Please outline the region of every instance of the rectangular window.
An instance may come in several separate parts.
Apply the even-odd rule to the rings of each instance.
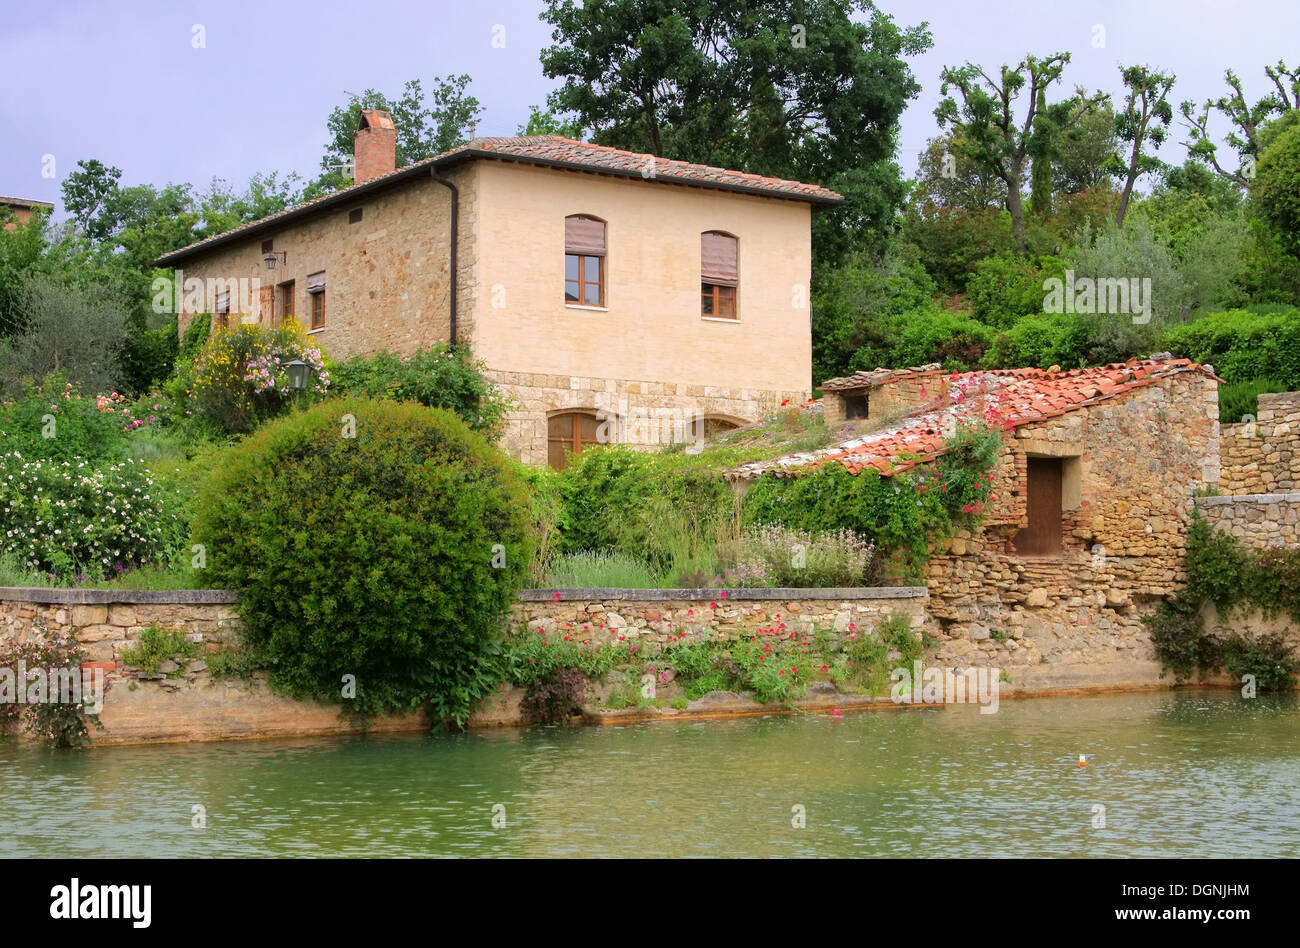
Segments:
[[[363,218],[363,208],[357,208],[349,212],[348,223],[353,224],[360,223]]]
[[[576,305],[605,306],[605,223],[597,219],[575,215],[565,218],[565,302]]]
[[[585,305],[602,306],[604,281],[603,276],[603,257],[590,255],[565,254],[565,302]]]
[[[701,315],[707,317],[737,319],[738,253],[738,240],[733,236],[719,232],[706,232],[701,235]]]
[[[278,285],[280,319],[282,323],[286,320],[295,316],[295,284],[293,280]]]
[[[704,283],[702,287],[702,315],[723,318],[736,318],[736,287]]]
[[[309,295],[310,309],[311,329],[319,329],[325,326],[325,272],[308,275],[306,288]]]
[[[1061,458],[1028,457],[1027,462],[1027,503],[1028,525],[1017,533],[1013,541],[1017,554],[1050,556],[1061,553],[1063,542],[1063,464]]]

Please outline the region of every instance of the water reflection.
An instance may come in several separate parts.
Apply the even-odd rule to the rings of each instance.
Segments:
[[[1179,692],[1004,702],[996,715],[980,715],[976,706],[870,713],[663,723],[613,728],[538,728],[431,737],[417,735],[93,749],[84,753],[58,753],[14,742],[0,743],[0,856],[227,856],[236,855],[479,856],[1155,856],[1300,856],[1300,711],[1293,696],[1238,699],[1230,692]],[[205,828],[192,827],[196,805],[204,808]],[[1093,826],[1097,804],[1105,808],[1105,828]]]

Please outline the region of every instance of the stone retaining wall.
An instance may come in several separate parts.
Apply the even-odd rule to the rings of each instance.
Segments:
[[[525,590],[513,611],[512,629],[517,635],[539,631],[593,644],[620,641],[662,645],[683,635],[733,636],[744,633],[824,630],[870,635],[886,617],[905,615],[918,634],[923,630],[938,641],[927,662],[952,668],[984,666],[1003,669],[1002,691],[1025,694],[1169,686],[1161,677],[1135,603],[1117,591],[1087,601],[1066,574],[1088,567],[1058,563],[1038,574],[1007,578],[999,598],[978,595],[968,579],[930,591],[923,587],[851,589],[650,590]],[[341,734],[359,730],[334,707],[284,698],[269,691],[264,672],[246,680],[213,677],[205,659],[235,643],[240,623],[231,593],[221,591],[127,592],[93,590],[0,589],[0,643],[24,638],[35,625],[76,630],[91,665],[104,669],[110,688],[94,739],[99,744]],[[203,647],[204,656],[150,679],[123,663],[122,654],[150,624],[179,628]],[[503,687],[470,720],[470,726],[522,725],[522,689]],[[710,716],[773,711],[737,696],[723,701],[716,693],[694,701],[681,715]],[[419,730],[428,726],[422,716],[410,715],[372,722],[370,731]],[[810,693],[808,701],[852,707],[849,697]]]
[[[906,615],[915,629],[929,622],[927,590],[923,587],[879,587],[854,589],[627,590],[618,589],[526,590],[514,610],[516,621],[531,630],[571,637],[573,641],[603,644],[622,639],[663,645],[685,633],[733,636],[781,626],[798,634],[822,628],[838,632],[848,631],[850,624],[868,634],[879,622],[894,615]]]
[[[1234,494],[1286,493],[1300,489],[1300,391],[1259,395],[1258,417],[1254,422],[1220,424],[1220,449],[1221,465],[1219,486],[1225,493]]]
[[[1293,547],[1300,545],[1300,492],[1291,493],[1249,494],[1195,498],[1195,503],[1203,518],[1214,527],[1242,541],[1246,546],[1256,549],[1284,546]]]
[[[103,669],[108,687],[99,730],[92,729],[92,740],[97,744],[208,740],[353,733],[361,728],[342,717],[338,708],[293,700],[270,692],[264,672],[254,672],[249,680],[213,677],[205,659],[236,644],[241,621],[234,607],[235,594],[219,590],[143,591],[78,590],[34,588],[0,588],[0,644],[23,640],[38,625],[57,631],[75,631],[87,657],[82,669]],[[123,651],[139,641],[141,633],[151,625],[180,630],[192,641],[201,645],[202,656],[150,679],[122,662]],[[419,716],[377,720],[370,730],[415,730],[426,726]]]

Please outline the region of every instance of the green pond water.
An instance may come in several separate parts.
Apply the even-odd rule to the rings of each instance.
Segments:
[[[557,727],[484,731],[454,736],[419,735],[109,748],[59,753],[12,740],[0,743],[0,856],[651,856],[655,857],[776,856],[1300,856],[1300,711],[1293,696],[1242,699],[1228,691],[1184,692],[1004,701],[996,714],[980,715],[977,705],[826,715],[648,723],[623,727]],[[206,826],[194,827],[194,806],[204,807]],[[1095,826],[1097,805],[1105,807],[1105,827]]]

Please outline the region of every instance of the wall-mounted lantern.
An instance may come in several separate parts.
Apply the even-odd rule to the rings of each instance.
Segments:
[[[283,263],[287,266],[287,252],[282,252],[278,253],[272,252],[267,252],[263,258],[267,270],[274,270],[276,267],[276,259],[278,256]]]

